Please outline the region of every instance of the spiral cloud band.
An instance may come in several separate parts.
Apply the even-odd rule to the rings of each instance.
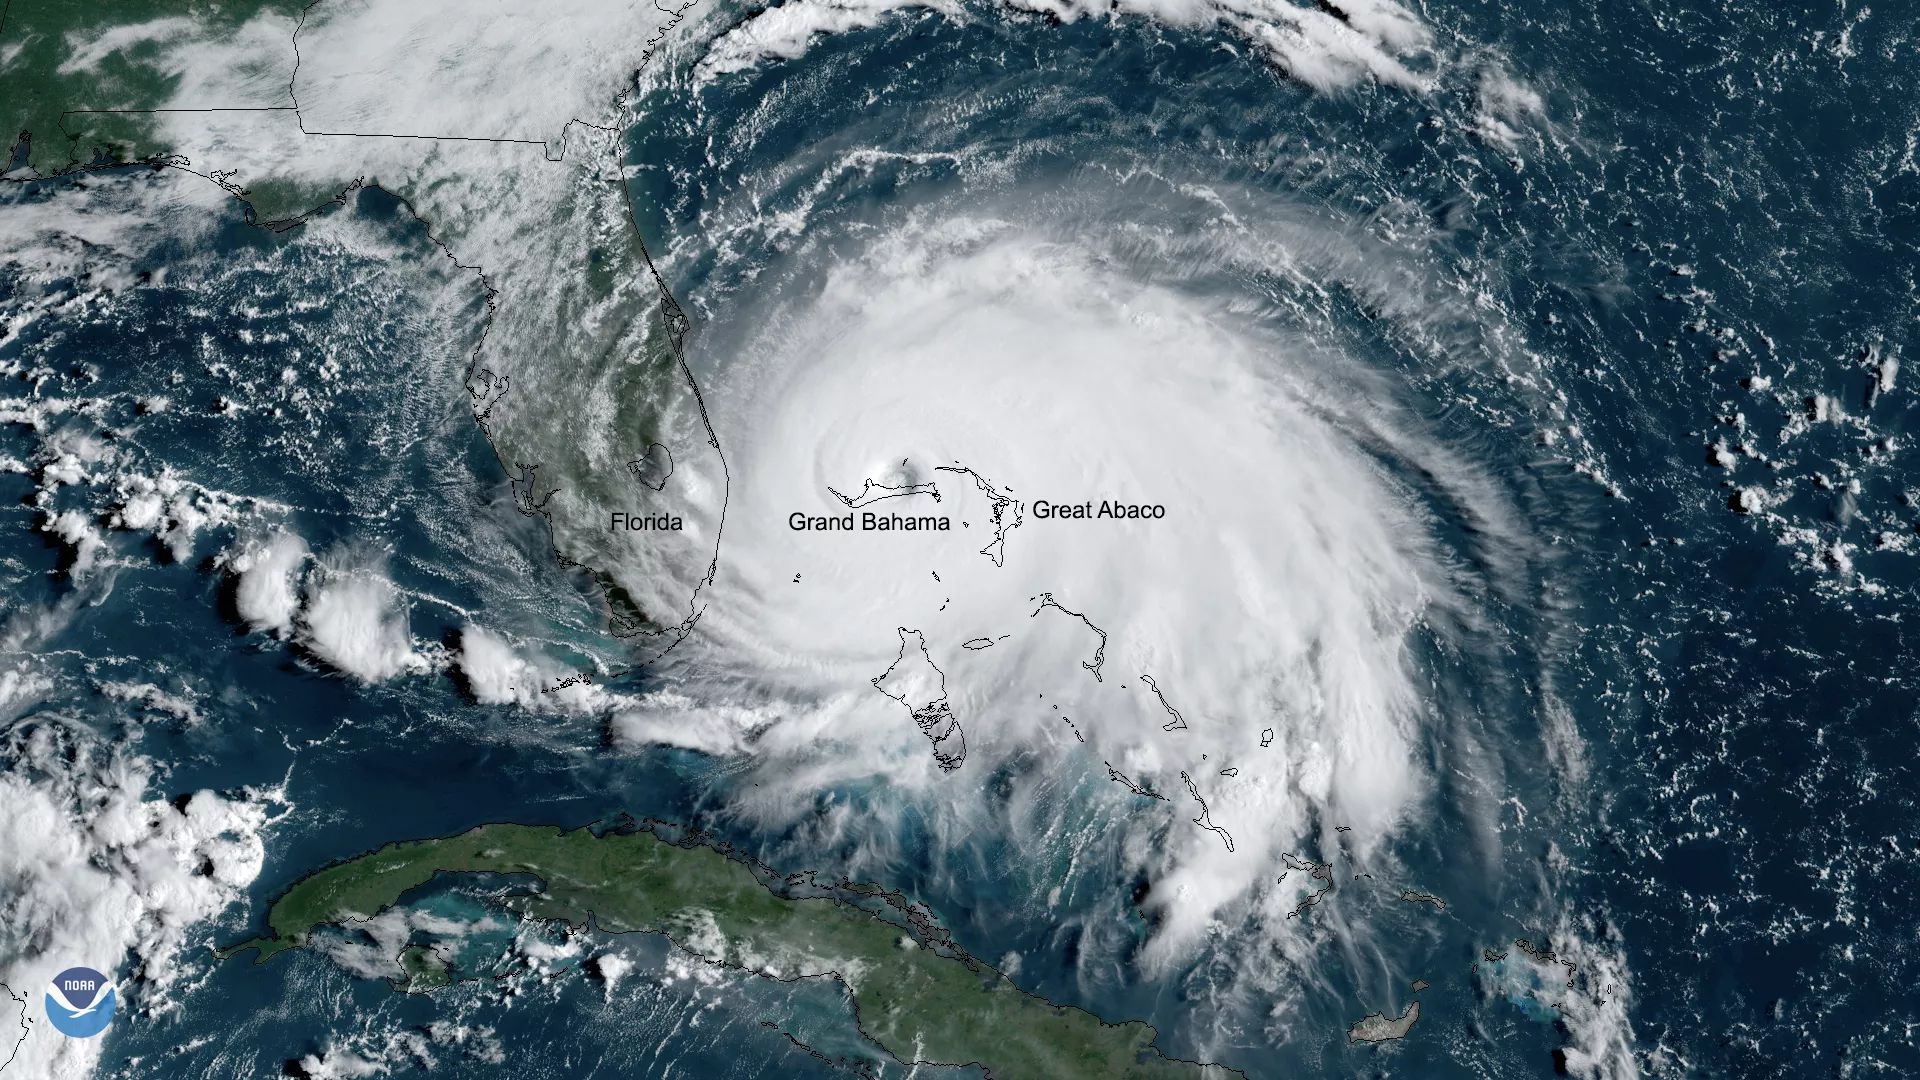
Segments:
[[[1119,275],[1088,251],[1004,221],[977,218],[903,229],[829,270],[816,296],[767,316],[714,377],[713,421],[734,473],[719,573],[685,664],[731,673],[699,684],[765,762],[757,779],[771,813],[823,787],[875,774],[965,814],[997,762],[1033,753],[1104,783],[1114,822],[1138,812],[1171,816],[1156,898],[1166,949],[1191,938],[1219,906],[1250,895],[1299,838],[1344,826],[1356,851],[1387,833],[1421,787],[1411,760],[1415,711],[1404,638],[1432,586],[1424,540],[1407,500],[1329,416],[1336,407],[1296,363],[1306,349],[1248,329],[1176,292]],[[645,739],[663,726],[630,716],[625,730]]]

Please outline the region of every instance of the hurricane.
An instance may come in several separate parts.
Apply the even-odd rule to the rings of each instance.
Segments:
[[[1916,207],[1910,14],[1889,10],[1399,4],[1388,0],[790,0],[768,4],[321,4],[139,15],[86,5],[0,14],[0,109],[20,127],[0,194],[0,1079],[95,1076],[1367,1076],[1651,1078],[1911,1072],[1911,599],[1920,486],[1907,464]],[[38,1000],[53,978],[96,971],[116,995],[98,1036],[61,1035]]]
[[[725,815],[879,871],[925,860],[942,888],[1010,859],[1017,904],[1051,913],[1065,896],[1128,895],[1143,923],[1129,933],[1076,917],[1076,980],[1089,989],[1163,976],[1190,980],[1201,1046],[1284,1029],[1315,986],[1338,980],[1317,954],[1332,939],[1375,978],[1409,981],[1364,919],[1311,927],[1301,917],[1322,884],[1309,870],[1337,852],[1348,880],[1407,878],[1405,848],[1440,815],[1463,837],[1461,879],[1504,870],[1496,807],[1449,794],[1460,772],[1580,788],[1536,763],[1581,758],[1577,736],[1505,707],[1479,732],[1462,721],[1475,688],[1509,681],[1501,653],[1539,655],[1554,619],[1529,637],[1498,628],[1493,603],[1536,604],[1548,542],[1508,472],[1406,385],[1406,376],[1498,367],[1482,350],[1512,328],[1473,310],[1478,297],[1432,265],[1433,229],[1395,241],[1261,173],[1292,120],[1272,98],[1307,104],[1429,40],[1413,13],[1380,7],[1371,37],[1342,24],[1341,48],[1298,34],[1328,14],[1167,12],[1173,26],[1224,18],[1260,42],[1297,35],[1236,65],[1248,91],[1193,100],[1192,128],[1236,126],[1236,138],[1169,150],[1142,119],[1115,120],[1112,101],[1032,92],[1032,68],[974,48],[958,67],[933,60],[980,33],[1010,46],[1039,27],[992,9],[893,16],[792,4],[745,20],[696,50],[690,71],[654,91],[664,122],[634,146],[642,179],[687,223],[657,237],[657,263],[694,319],[685,354],[729,481],[723,512],[706,518],[721,555],[698,593],[698,628],[659,668],[671,686],[610,723],[621,745],[676,744],[741,760],[720,786]],[[1084,83],[1113,77],[1069,10],[1053,56]],[[860,108],[826,107],[815,74],[873,88]],[[1376,79],[1384,107],[1419,108],[1421,78]],[[1531,386],[1500,395],[1522,415],[1544,407]],[[1160,76],[1179,86],[1179,66],[1237,52],[1224,41]],[[1118,15],[1099,35],[1160,32]],[[707,566],[692,560],[671,576],[696,582]],[[867,23],[887,28],[855,41],[837,35]]]

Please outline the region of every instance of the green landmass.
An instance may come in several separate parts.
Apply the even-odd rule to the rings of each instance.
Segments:
[[[389,981],[395,990],[406,993],[425,993],[452,984],[452,975],[445,962],[430,948],[423,946],[409,946],[401,952],[399,959],[404,976]]]
[[[476,153],[500,131],[444,132],[449,142],[368,136],[366,144],[329,135],[313,146],[295,109],[296,25],[303,42],[353,30],[358,7],[296,0],[0,0],[0,153],[24,147],[24,161],[9,156],[0,169],[16,180],[56,176],[136,162],[186,170],[214,182],[246,203],[250,222],[283,232],[372,185],[391,191],[433,229],[436,242],[466,270],[487,263],[485,330],[466,373],[476,419],[507,472],[524,486],[522,511],[546,517],[561,564],[599,571],[608,591],[608,629],[653,651],[673,646],[691,617],[702,578],[661,592],[657,579],[631,564],[632,537],[607,529],[608,511],[685,506],[642,486],[627,466],[656,441],[669,446],[690,474],[726,479],[725,463],[679,349],[688,321],[645,255],[624,183],[600,170],[620,167],[619,144],[573,151],[573,166],[588,163],[594,183],[554,186],[515,227],[536,238],[537,252],[515,242],[511,258],[469,233],[473,222],[494,214],[488,199],[537,187],[517,181],[517,170],[543,156],[523,146],[455,166],[442,152]],[[449,176],[497,169],[480,196]],[[423,63],[458,60],[423,41]],[[542,403],[564,399],[593,408],[553,410]],[[689,532],[690,548],[719,533]],[[601,90],[614,96],[628,87],[611,81]],[[381,121],[412,128],[405,116]],[[464,92],[450,79],[445,93]]]
[[[288,0],[6,0],[0,20],[0,142],[10,149],[22,133],[30,137],[29,167],[46,176],[102,160],[124,162],[144,160],[175,149],[157,141],[153,117],[134,111],[167,107],[182,78],[158,65],[170,35],[187,29],[160,20],[191,19],[193,35],[227,34],[260,12],[273,11],[296,17],[306,4]],[[121,31],[120,46],[78,63],[76,48],[115,28]],[[210,109],[243,103],[193,103]]]
[[[870,886],[840,890],[849,897],[885,899],[880,912],[840,896],[787,897],[774,893],[748,865],[710,846],[674,844],[649,831],[607,832],[495,823],[456,837],[398,843],[315,872],[297,883],[271,907],[266,920],[272,933],[220,951],[222,959],[253,948],[259,962],[306,944],[316,927],[374,916],[440,873],[528,874],[540,880],[541,890],[508,898],[507,905],[528,916],[582,925],[591,920],[602,932],[658,932],[704,960],[784,980],[828,975],[847,985],[861,1031],[900,1061],[912,1064],[981,1065],[991,1077],[1042,1080],[1241,1076],[1228,1068],[1166,1058],[1153,1049],[1155,1029],[1139,1021],[1111,1025],[1080,1009],[1059,1006],[1018,989],[1004,974],[957,948],[910,904]],[[415,952],[405,988],[445,976],[445,967]]]

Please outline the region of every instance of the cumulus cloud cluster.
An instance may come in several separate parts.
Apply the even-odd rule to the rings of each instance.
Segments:
[[[366,684],[433,670],[436,662],[411,636],[406,599],[386,574],[381,557],[353,544],[336,547],[314,557],[302,537],[284,528],[238,540],[219,560],[233,577],[235,610],[250,628],[296,642],[328,667]]]
[[[1001,0],[1009,10],[1041,13],[1064,22],[1143,15],[1173,26],[1226,25],[1261,50],[1282,72],[1318,90],[1335,90],[1368,78],[1414,90],[1426,89],[1430,80],[1408,64],[1431,46],[1432,32],[1412,11],[1388,0],[1335,0],[1317,5],[1271,0]],[[966,7],[951,0],[789,0],[746,19],[713,42],[697,68],[696,77],[703,81],[754,67],[769,59],[797,59],[820,36],[873,27],[900,10],[929,9],[959,22],[968,18]]]
[[[175,563],[192,559],[196,539],[203,531],[234,526],[250,507],[253,501],[189,481],[168,466],[151,467],[132,452],[111,445],[88,430],[57,426],[60,416],[81,403],[57,401],[0,401],[0,423],[11,422],[43,430],[38,452],[32,462],[0,460],[0,470],[37,473],[38,488],[29,500],[42,511],[41,530],[59,541],[72,555],[66,571],[78,581],[115,561],[109,538],[114,532],[144,534],[160,544]]]
[[[265,855],[261,835],[280,797],[271,791],[222,794],[204,790],[174,801],[152,790],[153,766],[137,755],[104,744],[87,730],[52,720],[15,725],[0,754],[0,916],[0,982],[33,994],[64,968],[85,965],[107,972],[129,972],[138,982],[121,990],[133,1006],[161,1007],[181,973],[179,956],[198,924],[229,906],[258,875]],[[99,1041],[68,1039],[42,1023],[29,1034],[12,1066],[26,1077],[88,1076],[99,1054]]]
[[[245,540],[225,557],[226,566],[237,578],[235,600],[237,612],[254,631],[271,633],[282,638],[291,636],[300,604],[298,582],[309,554],[305,541],[293,532],[278,530],[264,537]]]
[[[402,597],[376,561],[351,550],[331,552],[321,558],[308,579],[305,609],[300,613],[299,641],[317,657],[340,672],[366,683],[381,682],[403,674],[419,674],[431,670],[431,662],[415,649],[409,629],[407,609]]]
[[[503,633],[471,623],[460,631],[458,646],[451,658],[464,680],[469,693],[479,703],[489,705],[515,705],[533,709],[584,716],[600,715],[632,705],[631,695],[610,691],[601,684],[601,673],[567,666],[533,642],[516,642]]]
[[[297,1062],[299,1075],[316,1080],[358,1080],[389,1075],[414,1068],[433,1070],[445,1061],[498,1066],[506,1059],[502,1041],[492,1027],[471,1025],[451,1020],[438,1020],[423,1027],[378,1027],[328,1038],[321,1050],[303,1055]]]

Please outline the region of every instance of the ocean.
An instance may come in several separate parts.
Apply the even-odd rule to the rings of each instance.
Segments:
[[[525,501],[474,413],[467,364],[493,319],[482,275],[447,260],[428,223],[376,183],[296,229],[272,233],[196,175],[139,165],[3,185],[0,269],[0,785],[5,955],[115,965],[126,1003],[91,1060],[50,1050],[35,1066],[119,1076],[961,1076],[980,1068],[909,1068],[860,1035],[843,986],[708,967],[658,939],[518,923],[487,900],[525,881],[447,877],[409,898],[405,940],[458,942],[464,980],[430,994],[397,994],[392,930],[344,927],[260,966],[209,952],[258,932],[270,901],[311,870],[389,843],[504,821],[575,826],[654,818],[694,827],[778,869],[875,882],[930,907],[968,950],[1053,1002],[1154,1025],[1166,1053],[1276,1076],[1850,1076],[1913,1069],[1914,699],[1906,634],[1920,484],[1906,466],[1917,222],[1912,14],[1844,7],[1341,5],[898,6],[791,3],[713,14],[638,77],[622,141],[633,226],[690,326],[682,348],[728,470],[717,562],[693,635],[662,658],[610,632],[603,583]],[[872,482],[945,482],[961,466],[1020,497],[1160,502],[1168,519],[1092,530],[1029,517],[983,560],[978,525],[952,550],[793,536],[786,515]],[[907,712],[866,685],[888,668],[910,609],[945,677],[968,757],[943,771]],[[581,402],[521,377],[515,407],[567,424]],[[1355,1023],[1420,1005],[1404,1039],[1354,1042]],[[1099,628],[1101,673],[1078,626],[1027,602],[1045,594]],[[936,508],[979,523],[970,480]],[[593,275],[594,256],[550,272],[571,286]]]

